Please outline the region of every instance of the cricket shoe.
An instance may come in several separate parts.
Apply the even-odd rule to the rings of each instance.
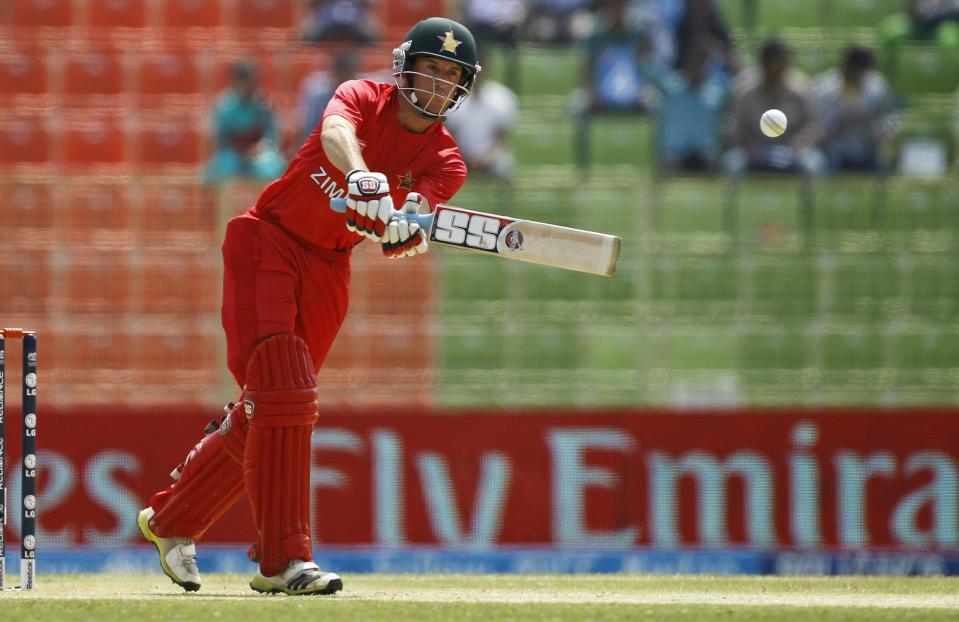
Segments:
[[[192,539],[185,537],[160,537],[153,532],[150,526],[150,520],[156,512],[150,506],[139,512],[137,519],[138,526],[144,538],[155,544],[159,554],[161,566],[165,574],[175,583],[188,592],[200,590],[201,582],[196,559],[196,550]]]
[[[282,573],[267,578],[258,570],[251,581],[250,585],[253,590],[263,593],[284,593],[290,595],[327,595],[332,594],[342,589],[342,580],[337,574],[323,571],[313,562],[306,562],[295,558]]]

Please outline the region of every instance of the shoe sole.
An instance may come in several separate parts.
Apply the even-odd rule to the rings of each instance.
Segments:
[[[257,584],[259,577],[255,577],[250,583],[250,587],[257,592],[267,594],[285,594],[293,596],[300,595],[312,596],[329,595],[341,590],[343,586],[342,579],[332,579],[326,586],[319,590],[312,590],[308,589],[300,590],[290,590],[284,587],[278,587],[270,583],[262,584]],[[267,580],[263,579],[264,583]]]
[[[145,539],[153,543],[157,551],[163,573],[175,584],[181,587],[188,592],[198,591],[200,588],[200,584],[195,582],[178,580],[166,562],[160,544],[159,537],[154,534],[149,526],[149,519],[146,514],[145,509],[138,514],[137,521],[138,528]]]

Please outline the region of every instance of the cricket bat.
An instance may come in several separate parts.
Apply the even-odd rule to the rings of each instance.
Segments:
[[[621,241],[617,236],[475,211],[439,203],[432,214],[401,214],[408,220],[417,222],[424,231],[428,232],[428,241],[452,248],[498,256],[504,258],[610,277],[615,272]],[[345,198],[331,199],[330,209],[343,213],[346,207]]]

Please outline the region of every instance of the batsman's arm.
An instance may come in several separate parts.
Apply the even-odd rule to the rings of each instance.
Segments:
[[[363,158],[360,144],[356,134],[356,129],[352,123],[344,117],[332,114],[323,120],[321,135],[321,140],[325,154],[332,164],[345,174],[354,170],[369,171],[368,167]]]

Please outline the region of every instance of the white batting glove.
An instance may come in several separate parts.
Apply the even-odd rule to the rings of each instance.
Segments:
[[[381,173],[354,170],[347,174],[348,193],[346,200],[346,225],[348,229],[378,242],[384,239],[387,224],[393,214],[393,205],[386,176]]]
[[[427,213],[429,209],[429,201],[419,193],[411,192],[406,197],[402,212],[392,218],[388,224],[382,245],[384,255],[389,258],[409,257],[427,252],[428,248],[427,235],[417,222],[405,219],[405,214]]]

